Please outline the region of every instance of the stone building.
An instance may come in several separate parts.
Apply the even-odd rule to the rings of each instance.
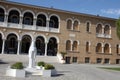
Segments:
[[[25,4],[8,1],[0,1],[0,53],[3,54],[25,55],[29,54],[28,53],[29,48],[32,41],[35,41],[36,46],[37,50],[37,56],[56,56],[61,52],[67,52],[66,58],[66,62],[69,63],[100,63],[105,64],[103,63],[115,64],[119,64],[120,62],[120,46],[119,44],[120,42],[116,34],[116,24],[115,26],[116,19],[104,17],[97,15],[84,14],[75,12],[61,10],[52,8],[48,8],[44,7]]]

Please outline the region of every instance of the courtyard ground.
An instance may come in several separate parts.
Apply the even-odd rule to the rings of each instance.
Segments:
[[[53,64],[56,68],[57,72],[58,70],[58,75],[56,76],[51,77],[47,77],[37,76],[27,75],[26,78],[17,78],[5,76],[5,72],[7,67],[11,64],[12,64],[12,62],[8,62],[6,63],[0,63],[0,80],[120,80],[120,71],[116,71],[103,69],[97,68],[100,67],[120,67],[120,65],[109,65],[93,64],[65,64],[53,63]],[[24,65],[27,65],[25,62]]]

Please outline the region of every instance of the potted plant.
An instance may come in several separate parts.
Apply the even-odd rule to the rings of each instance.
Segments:
[[[22,62],[17,62],[15,63],[8,68],[7,69],[6,74],[7,76],[18,77],[25,77],[25,70],[22,69],[24,68]]]
[[[50,77],[57,74],[57,73],[54,66],[50,64],[45,64],[44,69],[42,75],[45,77]]]
[[[39,69],[43,69],[45,65],[45,62],[41,61],[42,62],[38,62],[36,68]]]
[[[64,63],[65,63],[65,55],[68,53],[64,52],[61,52],[62,57],[61,62]]]

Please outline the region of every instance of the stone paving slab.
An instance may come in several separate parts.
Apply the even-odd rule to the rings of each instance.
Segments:
[[[8,63],[10,64],[0,64],[0,80],[120,80],[120,72],[118,71],[113,71],[101,69],[97,68],[100,67],[119,67],[120,65],[105,65],[89,64],[63,64],[55,63],[53,64],[56,68],[58,72],[58,75],[57,76],[49,77],[35,76],[29,75],[28,74],[26,78],[16,78],[5,76],[5,69],[11,64],[13,63]]]

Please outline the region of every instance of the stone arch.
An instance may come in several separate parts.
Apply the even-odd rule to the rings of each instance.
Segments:
[[[60,22],[60,17],[56,14],[52,14],[49,16],[49,20],[52,16],[56,16],[58,19],[59,24]]]
[[[26,10],[24,11],[23,11],[22,15],[23,15],[27,12],[33,13],[32,14],[34,19],[36,17],[34,12],[31,10]]]
[[[21,34],[20,39],[21,40],[24,35],[29,35],[33,41],[34,39],[34,38],[32,34],[30,33],[25,32]]]
[[[78,49],[78,42],[77,41],[73,41],[72,49],[73,51],[77,51]]]
[[[66,19],[67,25],[67,29],[72,29],[73,21],[71,18],[67,18],[69,19]]]
[[[103,47],[102,43],[97,43],[96,48],[96,52],[98,53],[102,53],[102,49]]]
[[[7,13],[7,12],[5,8],[6,7],[4,7],[0,5],[0,9],[1,7],[4,11],[6,15]]]
[[[44,55],[45,53],[45,38],[42,36],[37,36],[35,41],[37,52],[38,55]]]
[[[8,15],[10,12],[10,11],[14,10],[18,11],[21,16],[22,14],[20,10],[21,9],[15,8],[10,8],[8,11]]]
[[[67,40],[66,43],[66,51],[71,51],[72,41],[71,40]]]
[[[102,34],[103,32],[102,33],[103,25],[102,23],[98,23],[96,26],[96,33],[98,34]]]
[[[6,39],[6,38],[3,32],[0,31],[0,33],[2,37],[2,39]]]
[[[20,38],[20,37],[17,32],[10,32],[6,33],[6,39],[8,35],[11,34],[15,34],[17,36],[17,40],[21,39]]]
[[[56,38],[57,37],[49,37],[48,40],[49,40],[47,46],[47,55],[50,56],[56,56],[57,55],[58,47],[58,42]]]
[[[21,53],[24,54],[28,54],[30,45],[31,45],[32,39],[33,38],[29,35],[25,34],[22,36],[21,43]]]
[[[5,53],[10,54],[16,54],[17,52],[18,40],[18,36],[14,33],[10,33],[6,35],[8,36],[7,37],[5,43]]]
[[[47,14],[43,12],[39,12],[38,14],[37,12],[36,19],[37,17],[37,16],[41,14],[45,15],[47,20],[48,20],[48,15]]]
[[[104,46],[104,53],[108,53],[106,54],[110,53],[110,51],[111,45],[109,43],[105,43]]]

